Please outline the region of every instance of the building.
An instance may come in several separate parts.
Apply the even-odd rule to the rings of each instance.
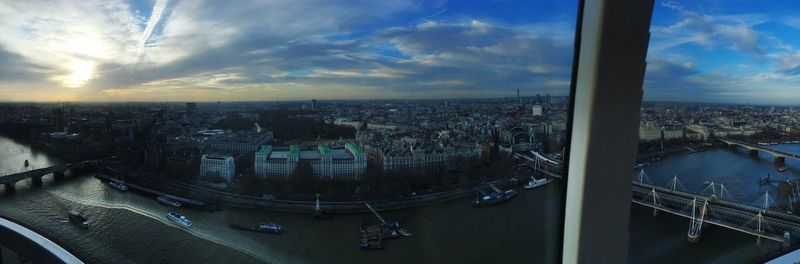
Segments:
[[[206,154],[201,157],[200,177],[206,180],[218,182],[230,182],[233,178],[235,174],[235,165],[233,156],[210,154]]]
[[[479,160],[481,155],[481,148],[478,146],[470,147],[451,147],[438,150],[412,149],[408,151],[387,153],[383,155],[382,163],[384,171],[394,171],[428,169],[453,169],[463,167],[473,161]]]
[[[542,116],[543,114],[543,109],[542,105],[537,104],[532,107],[532,115],[533,117]]]
[[[359,147],[352,143],[347,143],[342,147],[332,147],[325,145],[319,145],[314,149],[307,149],[301,150],[299,145],[291,145],[288,150],[278,150],[269,145],[262,146],[255,154],[255,159],[254,164],[256,177],[262,180],[283,180],[288,179],[297,172],[299,166],[309,165],[311,171],[317,179],[328,180],[353,181],[360,180],[364,173],[367,163],[367,158],[365,152]]]
[[[241,131],[240,132],[228,134],[223,134],[212,140],[208,145],[208,152],[223,153],[232,155],[249,154],[257,151],[259,147],[272,141],[273,137],[273,133],[270,131],[263,131],[260,133]]]
[[[367,145],[365,147],[371,159],[376,161],[378,166],[382,168],[385,172],[394,172],[404,174],[411,174],[415,175],[442,170],[460,169],[476,163],[481,159],[483,150],[481,144],[442,144],[427,142],[417,144],[405,142],[396,141],[377,145]]]

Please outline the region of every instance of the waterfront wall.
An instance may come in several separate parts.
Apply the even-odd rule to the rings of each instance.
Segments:
[[[223,206],[295,213],[312,213],[316,205],[314,200],[265,199],[257,196],[227,192],[196,185],[165,180],[152,177],[139,177],[127,177],[128,181],[157,190],[163,193]],[[474,196],[476,192],[474,187],[423,194],[414,195],[409,197],[363,201],[346,201],[328,202],[321,200],[320,205],[324,213],[366,213],[370,210],[365,206],[365,202],[369,203],[375,210],[382,211],[403,209],[466,197]],[[505,187],[512,184],[511,179],[502,179],[490,182],[500,187]],[[111,179],[112,177],[98,174],[98,178]]]

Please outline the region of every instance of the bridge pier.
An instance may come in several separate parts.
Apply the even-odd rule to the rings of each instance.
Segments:
[[[41,186],[43,184],[42,177],[42,176],[35,176],[31,178],[33,186]]]
[[[782,246],[784,250],[788,250],[790,248],[791,242],[791,236],[789,231],[785,231],[784,234],[784,239],[782,245]]]
[[[657,217],[659,213],[659,210],[657,209],[653,209],[653,217]]]
[[[13,183],[6,183],[4,184],[6,193],[13,192],[15,191],[15,182],[11,182]]]
[[[780,164],[785,164],[785,157],[781,156],[775,156],[774,161],[775,163]]]
[[[64,178],[64,176],[65,176],[63,171],[55,171],[57,172],[53,172],[54,180],[60,180]]]
[[[760,237],[757,237],[756,244],[757,247],[761,247],[762,243],[762,237],[758,236]]]
[[[758,149],[748,149],[748,154],[751,155],[757,156],[758,152]]]
[[[687,234],[687,241],[691,243],[698,243],[701,239],[702,238],[701,233],[696,233],[698,234]]]

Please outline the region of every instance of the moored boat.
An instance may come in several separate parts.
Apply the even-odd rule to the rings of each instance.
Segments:
[[[783,172],[789,169],[788,168],[787,166],[781,166],[783,167],[779,167],[777,170],[780,172]]]
[[[176,212],[169,212],[168,214],[167,212],[167,217],[171,220],[183,226],[187,227],[191,227],[194,223],[186,217]]]
[[[407,237],[412,237],[412,235],[407,229],[403,228],[400,228],[396,231],[401,235]]]
[[[157,201],[163,204],[175,207],[181,207],[182,205],[182,203],[165,196],[159,196],[158,198],[157,196]]]
[[[256,232],[264,233],[277,234],[282,234],[283,230],[281,226],[275,223],[262,223],[257,226],[252,227],[248,227],[237,224],[234,223],[229,225],[231,228],[240,230]]]
[[[261,223],[259,226],[259,230],[263,232],[277,234],[281,234],[283,230],[281,226],[275,223]]]
[[[539,187],[544,185],[550,182],[551,180],[546,178],[538,179],[536,179],[532,177],[532,180],[527,183],[527,184],[522,187],[526,189],[531,189]]]
[[[75,210],[71,210],[68,214],[69,220],[83,229],[88,229],[89,227],[89,223],[88,219],[87,219]]]
[[[109,181],[108,184],[111,187],[121,191],[128,191],[129,189],[129,188],[125,183],[113,181]]]
[[[477,188],[476,198],[473,202],[473,206],[484,206],[493,205],[508,201],[517,194],[513,190],[501,191],[492,185],[488,185],[494,190],[487,190],[481,187]]]

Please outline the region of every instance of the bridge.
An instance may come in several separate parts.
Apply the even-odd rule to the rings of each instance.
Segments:
[[[527,165],[531,167],[536,171],[540,172],[546,175],[557,178],[562,178],[562,162],[553,158],[548,157],[535,151],[529,151],[515,152],[514,155],[517,159],[523,160]]]
[[[725,190],[723,185],[719,185],[719,192],[717,192],[717,184],[711,182],[708,188],[713,190],[712,195],[702,195],[679,190],[680,183],[676,176],[666,187],[652,185],[644,182],[645,175],[643,169],[637,178],[632,182],[632,202],[653,209],[654,216],[661,211],[689,219],[690,223],[687,233],[687,239],[691,242],[699,241],[703,228],[709,224],[756,236],[758,245],[764,239],[780,242],[787,249],[791,244],[791,237],[800,234],[800,217],[783,211],[776,210],[770,207],[768,194],[765,194],[763,206],[751,206],[720,199]],[[794,183],[793,192],[798,189],[798,183]]]
[[[42,185],[42,177],[52,173],[56,179],[60,179],[64,177],[64,173],[68,170],[83,169],[88,164],[87,160],[83,162],[55,165],[43,168],[33,169],[4,176],[0,177],[0,184],[4,185],[6,192],[13,191],[15,190],[15,184],[19,181],[30,178],[34,185]]]
[[[719,138],[718,140],[725,143],[730,147],[734,147],[738,146],[747,149],[751,155],[756,155],[759,151],[771,154],[775,157],[775,161],[778,162],[783,163],[787,157],[797,160],[800,160],[800,155],[790,153],[782,151],[769,148],[767,146],[757,145],[742,141],[726,138]]]

